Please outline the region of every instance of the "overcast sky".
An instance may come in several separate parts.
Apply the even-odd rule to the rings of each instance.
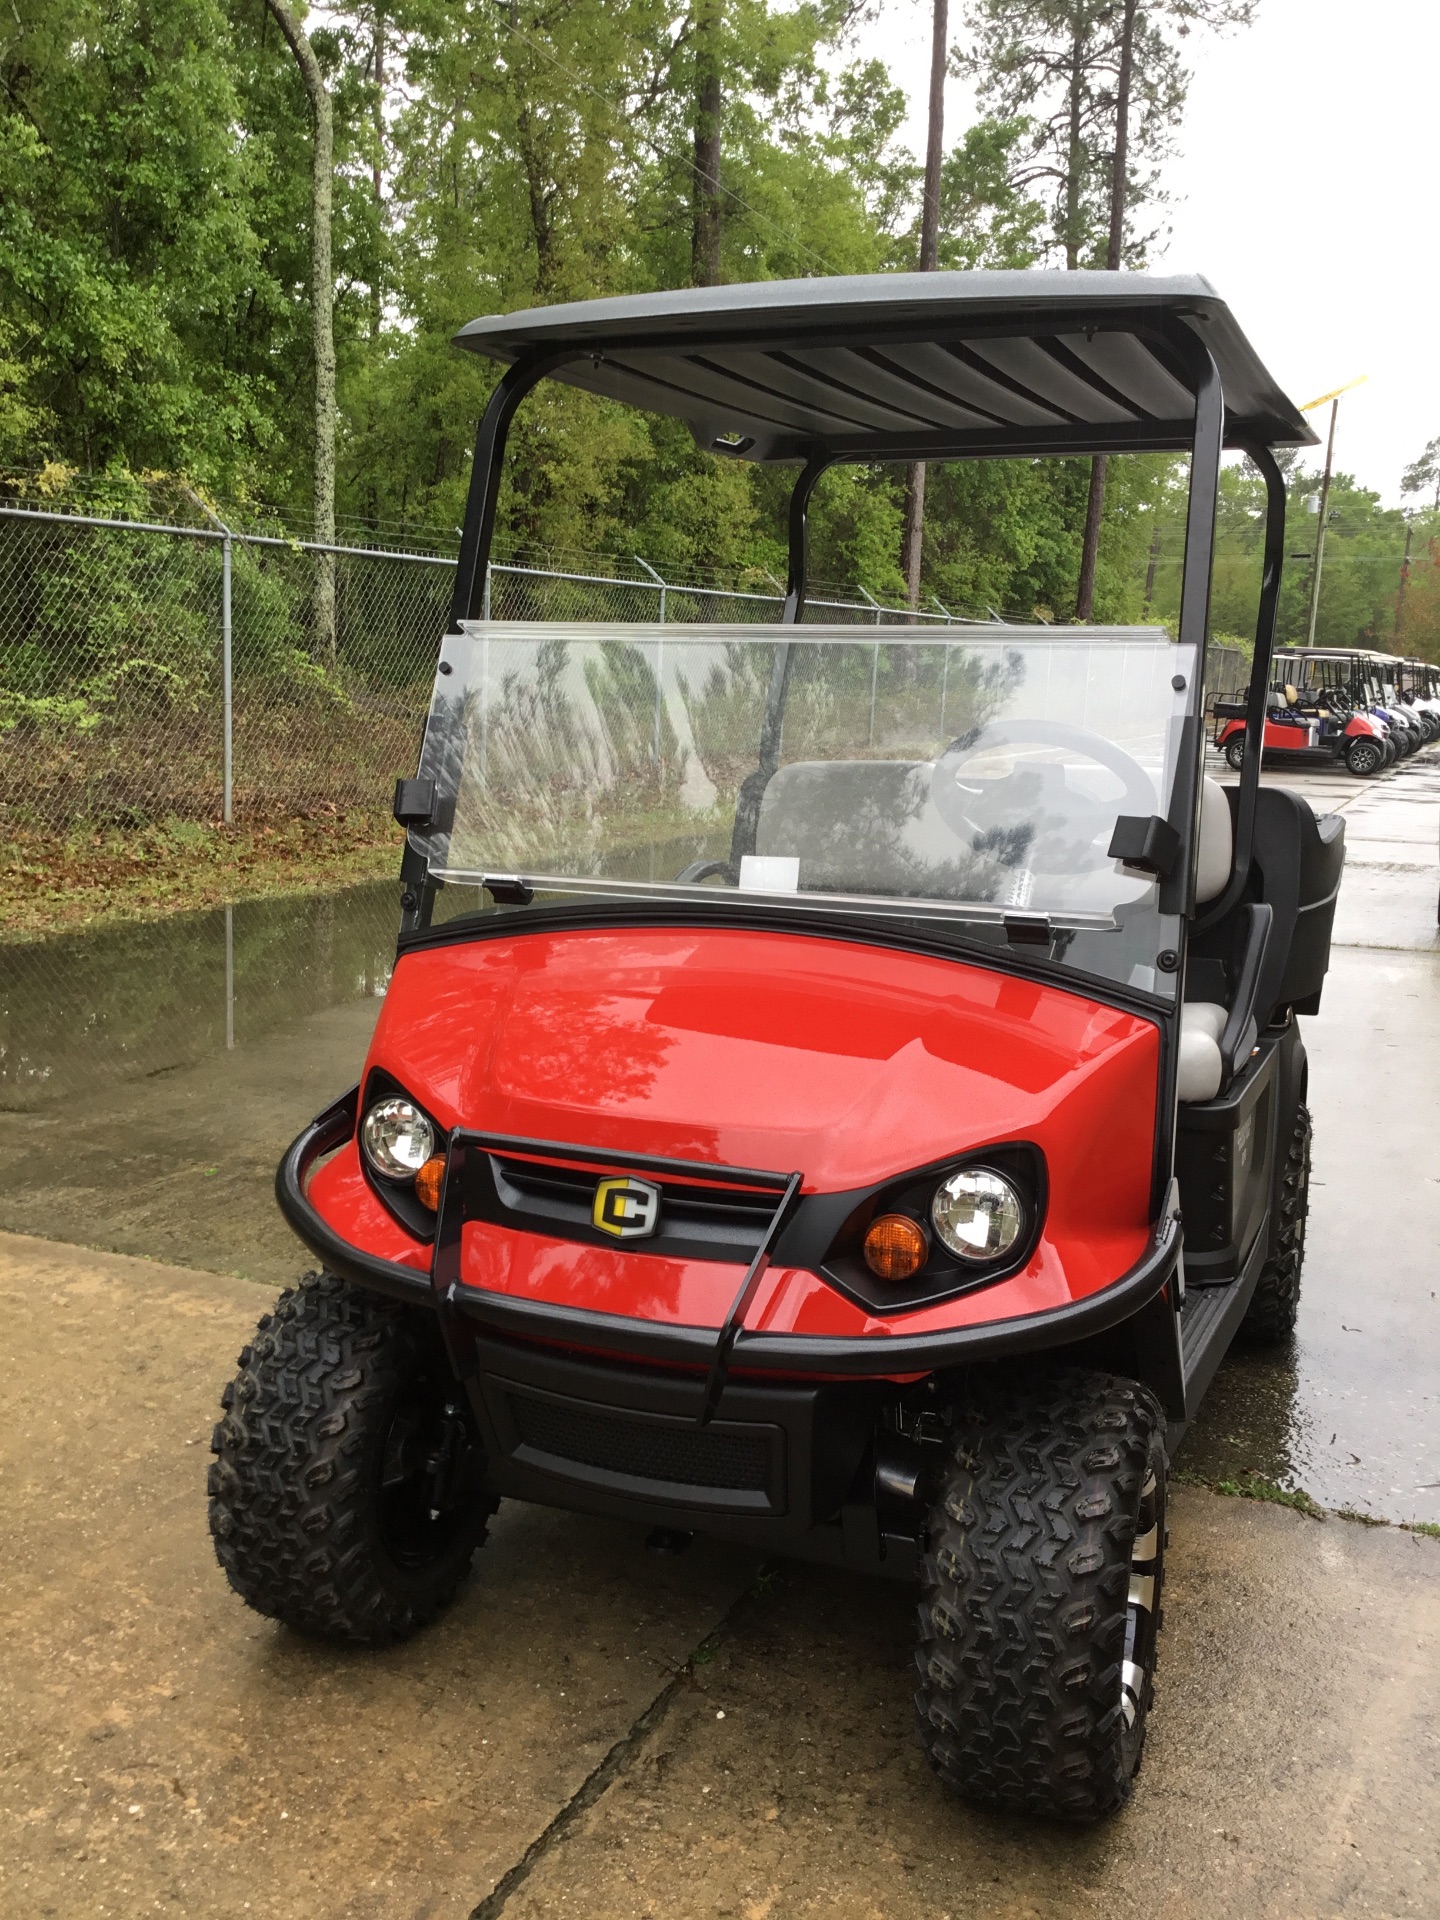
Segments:
[[[1440,68],[1440,0],[1260,0],[1257,23],[1247,31],[1195,36],[1190,45],[1194,78],[1177,156],[1169,171],[1172,234],[1155,266],[1204,274],[1228,302],[1275,377],[1299,404],[1365,373],[1369,381],[1341,403],[1335,463],[1398,505],[1400,472],[1440,430],[1440,263],[1435,216]],[[930,9],[925,0],[883,0],[879,18],[862,32],[862,49],[885,59],[913,102],[908,142],[923,153]],[[964,128],[976,109],[954,80],[947,88],[947,146]],[[951,0],[952,39],[963,31],[963,0]]]

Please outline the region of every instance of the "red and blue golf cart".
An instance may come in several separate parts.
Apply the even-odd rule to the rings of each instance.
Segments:
[[[359,1080],[293,1142],[276,1176],[280,1207],[322,1268],[280,1297],[225,1390],[210,1482],[212,1535],[229,1582],[254,1609],[308,1633],[382,1644],[420,1629],[452,1599],[501,1499],[542,1503],[911,1583],[920,1602],[915,1681],[920,1739],[941,1780],[983,1804],[1087,1821],[1129,1798],[1151,1703],[1166,1537],[1167,1460],[1233,1339],[1284,1340],[1296,1319],[1310,1155],[1301,1015],[1318,1009],[1343,858],[1342,825],[1259,780],[1256,751],[1229,792],[1203,777],[1206,625],[1221,452],[1242,448],[1267,481],[1269,516],[1246,739],[1260,743],[1283,547],[1285,486],[1271,451],[1312,437],[1204,280],[1038,271],[816,280],[615,298],[475,321],[459,340],[505,368],[480,428],[455,593],[417,771],[395,798],[406,834],[395,972]],[[1189,456],[1190,491],[1178,640],[1158,630],[807,621],[807,509],[835,463],[1069,458],[1159,451]],[[521,399],[545,378],[686,422],[712,456],[791,467],[788,594],[778,627],[510,623],[480,618],[507,431]]]
[[[1375,707],[1363,656],[1355,651],[1311,651],[1277,657],[1276,670],[1292,677],[1272,685],[1267,702],[1262,744],[1263,756],[1271,766],[1341,765],[1358,777],[1370,777],[1394,763],[1397,756],[1389,722]],[[1248,749],[1247,703],[1216,700],[1214,744],[1232,770],[1241,770]]]

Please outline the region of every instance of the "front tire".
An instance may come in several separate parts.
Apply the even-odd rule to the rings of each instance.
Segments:
[[[230,1584],[251,1607],[304,1633],[379,1645],[407,1637],[432,1620],[453,1599],[497,1503],[484,1492],[484,1458],[462,1391],[451,1377],[433,1317],[379,1297],[334,1276],[310,1275],[259,1322],[256,1338],[239,1356],[239,1371],[222,1396],[223,1418],[213,1433],[209,1515],[216,1554]]]
[[[1372,736],[1359,736],[1351,741],[1346,751],[1346,763],[1349,771],[1358,777],[1370,777],[1379,771],[1386,763],[1385,745]]]
[[[921,1740],[936,1774],[965,1798],[997,1810],[1089,1822],[1113,1812],[1130,1797],[1141,1758],[1153,1686],[1165,1539],[1166,1460],[1162,1409],[1143,1385],[1109,1375],[1071,1371],[1006,1393],[993,1391],[957,1420],[929,1525],[920,1610],[917,1707]]]
[[[1297,1321],[1307,1217],[1311,1158],[1312,1124],[1308,1109],[1303,1104],[1298,1107],[1282,1178],[1282,1194],[1279,1215],[1268,1256],[1239,1330],[1244,1340],[1253,1345],[1276,1345],[1293,1335]]]

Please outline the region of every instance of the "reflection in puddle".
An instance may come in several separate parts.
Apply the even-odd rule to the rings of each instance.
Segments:
[[[321,1009],[383,993],[393,959],[398,913],[395,884],[386,880],[332,894],[259,901],[21,945],[0,945],[0,1111],[34,1111],[64,1097],[192,1066],[215,1052],[251,1046],[291,1023]]]
[[[1249,1349],[1238,1344],[1230,1351],[1204,1397],[1197,1422],[1186,1437],[1179,1464],[1213,1482],[1257,1474],[1286,1488],[1303,1487],[1312,1492],[1305,1474],[1314,1454],[1309,1435],[1310,1421],[1300,1403],[1296,1355],[1292,1343],[1278,1350]]]
[[[398,917],[395,883],[380,881],[327,896],[257,902],[22,946],[0,946],[0,1227],[286,1284],[305,1262],[273,1204],[273,1166],[300,1125],[357,1078],[379,997],[390,975]],[[1440,976],[1430,956],[1388,956],[1381,974],[1372,955],[1336,956],[1324,1015],[1310,1033],[1317,1158],[1298,1340],[1280,1351],[1233,1350],[1214,1380],[1176,1463],[1212,1482],[1256,1473],[1322,1501],[1403,1520],[1440,1520],[1440,1321],[1433,1274],[1433,1185],[1418,1187],[1417,1115],[1428,1111],[1440,1058],[1429,1035]],[[1384,1259],[1375,1257],[1374,1193],[1388,1190],[1407,1202],[1388,1219]],[[1375,1048],[1387,1043],[1388,1080],[1373,1075]],[[566,1056],[559,1046],[545,1071],[563,1076]],[[715,1016],[700,1004],[687,1011],[697,1026]]]

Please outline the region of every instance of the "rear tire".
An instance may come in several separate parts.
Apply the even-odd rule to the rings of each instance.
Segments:
[[[1247,1344],[1274,1346],[1293,1335],[1298,1315],[1307,1215],[1311,1157],[1312,1123],[1307,1107],[1299,1105],[1284,1167],[1279,1217],[1254,1295],[1238,1331]]]
[[[1245,753],[1245,737],[1243,733],[1231,737],[1225,744],[1224,755],[1228,766],[1234,771],[1241,771]]]
[[[1369,777],[1377,773],[1386,762],[1385,745],[1372,736],[1360,736],[1351,741],[1346,751],[1346,764],[1350,772],[1358,777]]]
[[[213,1432],[209,1516],[216,1553],[231,1585],[253,1609],[306,1633],[378,1645],[405,1638],[429,1622],[454,1598],[497,1502],[484,1491],[484,1458],[464,1396],[451,1376],[433,1318],[331,1276],[311,1274],[260,1320],[255,1342],[239,1355],[239,1371],[222,1396],[224,1417]]]
[[[1003,1392],[1001,1382],[957,1420],[929,1524],[919,1619],[917,1713],[922,1744],[939,1778],[967,1799],[992,1808],[1074,1821],[1095,1821],[1127,1801],[1140,1763],[1153,1685],[1165,1538],[1166,1463],[1163,1413],[1147,1389],[1133,1381],[1076,1370]]]

